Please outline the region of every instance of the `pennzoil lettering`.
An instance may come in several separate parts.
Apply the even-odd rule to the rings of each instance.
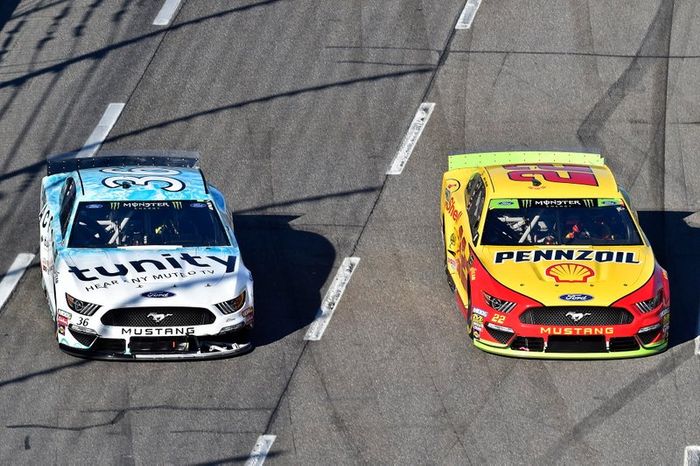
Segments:
[[[129,268],[126,264],[112,263],[113,269],[109,269],[104,266],[98,266],[94,268],[87,268],[83,269],[75,266],[69,266],[68,271],[77,277],[80,281],[89,281],[100,280],[95,274],[106,277],[126,276],[130,270],[140,273],[147,272],[145,265],[152,271],[163,271],[169,268],[174,269],[182,269],[182,266],[177,259],[169,254],[160,254],[165,261],[151,259],[133,260],[128,262]],[[215,256],[206,256],[204,257],[226,267],[225,273],[231,273],[235,270],[236,256],[230,255],[225,259]],[[193,266],[203,268],[211,268],[212,264],[205,262],[200,262],[203,256],[195,256],[185,253],[181,253],[179,259]],[[189,272],[197,273],[194,270]]]
[[[558,261],[566,260],[573,261],[590,261],[602,263],[611,262],[619,263],[640,264],[635,252],[603,250],[561,250],[547,249],[545,250],[500,251],[495,253],[494,260],[495,265],[511,261],[517,263],[525,262]]]
[[[121,328],[121,335],[140,336],[157,336],[180,335],[192,335],[196,332],[194,327],[177,327],[173,328]]]

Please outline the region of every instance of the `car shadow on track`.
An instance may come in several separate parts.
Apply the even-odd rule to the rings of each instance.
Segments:
[[[255,315],[254,342],[256,346],[263,346],[274,342],[310,324],[315,317],[321,302],[321,291],[332,269],[336,254],[334,246],[324,237],[316,233],[293,229],[289,224],[296,216],[266,215],[234,215],[235,232],[246,265],[252,272],[254,281]]]
[[[668,271],[671,291],[671,303],[670,346],[679,345],[695,338],[700,332],[700,282],[697,274],[700,269],[700,228],[693,228],[683,220],[693,212],[649,211],[639,211],[639,217],[640,223],[654,250],[658,262]]]

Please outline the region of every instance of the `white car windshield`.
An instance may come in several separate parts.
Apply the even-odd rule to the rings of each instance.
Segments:
[[[139,201],[85,202],[79,203],[69,238],[69,248],[104,248],[138,246],[163,246],[174,245],[186,247],[213,246],[228,246],[229,242],[224,229],[211,201],[184,200],[186,201]]]
[[[621,199],[495,199],[490,202],[481,243],[483,245],[638,245],[642,244],[638,231],[626,207]]]

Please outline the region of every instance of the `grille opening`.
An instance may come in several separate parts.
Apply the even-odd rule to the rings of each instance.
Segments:
[[[651,344],[653,341],[659,334],[662,330],[661,326],[659,328],[648,331],[642,333],[638,333],[638,336],[642,343],[642,344],[647,345]]]
[[[131,337],[129,347],[132,353],[176,353],[196,351],[198,347],[196,339],[191,336],[175,336],[171,337]]]
[[[606,352],[605,337],[603,336],[550,336],[548,339],[547,352],[565,352],[578,353],[583,352],[587,353]]]
[[[120,308],[109,310],[101,319],[103,325],[131,327],[174,327],[212,324],[215,320],[215,315],[206,308],[187,307],[140,307],[136,308]]]
[[[498,342],[502,344],[506,344],[515,335],[512,333],[494,329],[487,326],[483,328]]]
[[[637,341],[634,337],[615,337],[610,339],[609,348],[610,352],[627,351],[634,351],[639,349],[639,345]]]
[[[223,334],[199,337],[199,341],[202,351],[207,352],[211,346],[227,347],[232,344],[245,345],[251,343],[251,334],[249,326],[244,328],[225,333]]]
[[[76,331],[71,325],[69,328],[69,330],[72,336],[79,342],[85,346],[89,346],[93,343],[97,336],[93,334],[88,334]]]
[[[91,349],[96,352],[115,353],[124,353],[126,346],[126,341],[122,339],[98,338],[93,345]]]
[[[623,308],[592,306],[547,306],[545,307],[535,307],[529,308],[519,316],[521,323],[535,325],[582,326],[621,325],[633,323],[633,316],[630,312]]]
[[[544,339],[536,337],[519,337],[521,336],[515,338],[511,344],[511,349],[515,350],[524,351],[535,351],[540,352],[544,351]]]

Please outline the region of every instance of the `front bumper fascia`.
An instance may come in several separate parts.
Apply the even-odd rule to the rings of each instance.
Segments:
[[[474,346],[485,352],[514,358],[535,359],[564,360],[596,360],[623,359],[643,357],[654,355],[662,352],[666,350],[669,342],[665,341],[654,346],[631,351],[599,352],[590,353],[580,352],[555,352],[514,350],[507,346],[501,347],[490,345],[476,339],[473,340]]]

